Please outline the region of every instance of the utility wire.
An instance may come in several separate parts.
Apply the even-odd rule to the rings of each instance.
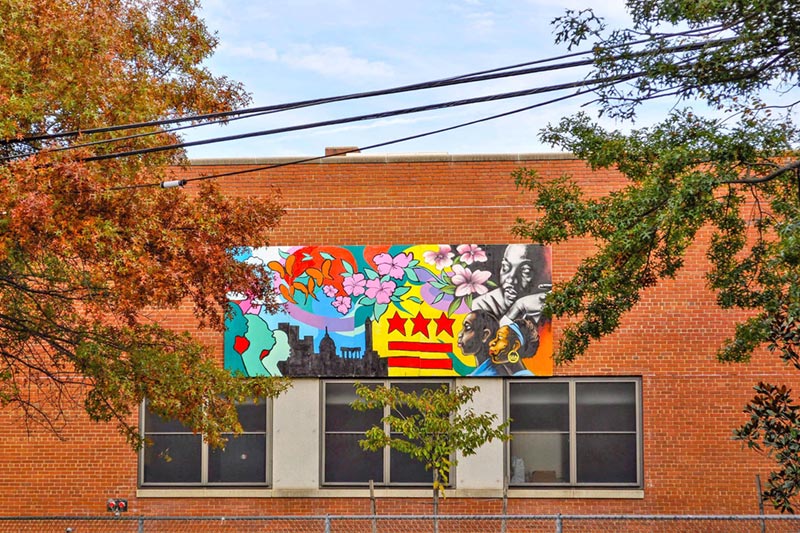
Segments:
[[[391,88],[301,101],[285,104],[179,117],[174,118],[73,131],[24,137],[20,139],[0,139],[0,145],[7,144],[38,141],[83,135],[165,125],[191,121],[214,119],[244,115],[254,115],[281,111],[330,103],[454,85],[517,76],[591,65],[595,59],[589,59],[564,63],[521,69],[528,66],[552,62],[593,53],[592,49],[554,57],[436,80]],[[739,38],[733,37],[680,45],[661,50],[660,53],[668,53],[689,51],[724,45]],[[689,35],[693,32],[683,32],[677,34],[662,36],[654,40],[666,40],[671,37]],[[620,45],[628,46],[650,42],[655,39],[644,39]],[[646,51],[632,54],[635,55],[653,53]],[[202,126],[206,124],[195,124],[188,127]],[[614,56],[612,60],[620,57]]]
[[[184,122],[223,118],[240,115],[252,115],[276,112],[343,101],[387,95],[413,91],[517,76],[589,65],[594,61],[590,59],[541,67],[536,67],[508,72],[502,71],[586,54],[588,52],[577,52],[554,58],[550,58],[447,78],[378,90],[355,93],[245,109],[187,116],[151,121],[47,134],[28,136],[21,139],[10,139],[0,140],[0,144],[40,141],[83,135],[166,125]],[[200,126],[205,124],[195,124]]]
[[[593,92],[596,88],[578,90],[574,93],[509,111],[458,124],[405,137],[370,145],[342,151],[329,155],[316,156],[279,163],[223,173],[163,182],[113,187],[109,189],[113,191],[144,188],[165,187],[166,182],[174,186],[182,186],[189,182],[209,180],[263,171],[277,168],[312,162],[382,147],[437,134],[508,116],[562,101]]]
[[[498,93],[486,96],[472,98],[382,112],[304,124],[240,134],[152,147],[87,157],[81,160],[86,162],[106,160],[153,153],[190,147],[231,141],[328,126],[390,117],[486,102],[514,98],[563,90],[605,84],[615,84],[639,77],[643,73],[633,73],[586,81],[574,82],[505,93]]]

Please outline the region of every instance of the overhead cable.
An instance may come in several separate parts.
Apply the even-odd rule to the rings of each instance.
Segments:
[[[527,67],[594,53],[592,49],[564,55],[446,78],[385,89],[334,96],[274,105],[212,113],[193,115],[143,122],[118,125],[23,137],[19,139],[0,139],[0,144],[29,142],[124,130],[167,125],[191,121],[197,121],[276,112],[337,102],[462,84],[578,67],[591,65],[595,59],[590,59],[521,69]],[[720,46],[739,39],[735,37],[726,38],[673,46],[663,49],[659,53],[667,53],[692,51],[704,48]],[[628,46],[650,42],[654,39],[644,39],[624,44]],[[651,53],[647,51],[629,54],[625,57]],[[667,35],[657,38],[663,41],[674,35]],[[683,32],[676,35],[685,36],[691,32]],[[187,127],[197,127],[205,124],[194,124]]]
[[[592,80],[559,84],[550,86],[490,95],[446,102],[343,118],[245,133],[187,142],[178,143],[87,157],[81,160],[86,162],[97,161],[154,153],[191,147],[263,136],[361,121],[377,119],[474,104],[558,91],[567,89],[622,82],[640,77],[643,73],[633,73]]]

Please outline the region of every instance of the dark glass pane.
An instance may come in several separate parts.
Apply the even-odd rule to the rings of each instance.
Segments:
[[[253,432],[266,433],[266,403],[262,401],[257,403],[250,402],[237,405],[237,411],[239,420],[245,432]]]
[[[348,405],[335,405],[333,406],[326,406],[325,420],[326,432],[363,432],[374,426],[382,427],[382,412],[378,410],[363,411],[357,411],[353,409]]]
[[[146,446],[144,452],[144,483],[199,483],[201,479],[201,438],[197,435],[156,435],[148,437],[152,440],[152,446]]]
[[[148,433],[154,432],[173,433],[192,433],[191,430],[176,420],[166,420],[151,412],[148,407],[149,403],[146,401],[145,408],[145,432]]]
[[[371,478],[376,483],[383,483],[383,451],[371,452],[362,450],[357,442],[363,439],[364,435],[336,434],[327,434],[325,438],[325,482],[332,483],[368,483]]]
[[[636,387],[634,382],[578,382],[576,386],[576,423],[578,432],[587,431],[636,431]]]
[[[359,411],[354,410],[350,404],[358,398],[352,383],[326,383],[325,431],[365,431],[374,426],[381,426],[381,421],[383,414],[381,410]]]
[[[390,450],[390,475],[391,483],[415,483],[429,485],[432,483],[433,475],[431,470],[426,470],[423,463],[404,454],[395,450]]]
[[[582,483],[637,483],[636,436],[633,434],[579,434],[576,441],[577,449],[577,482]]]
[[[567,434],[556,433],[528,434],[515,434],[510,443],[510,473],[509,484],[516,485],[530,483],[555,484],[569,482],[569,438]]]
[[[224,450],[209,447],[208,482],[213,483],[266,483],[266,436],[257,435],[241,435],[237,437],[230,436]]]
[[[511,383],[509,391],[509,415],[512,420],[510,428],[512,434],[516,431],[526,430],[537,431],[554,431],[565,432],[569,430],[569,392],[568,383],[555,382],[553,383]]]

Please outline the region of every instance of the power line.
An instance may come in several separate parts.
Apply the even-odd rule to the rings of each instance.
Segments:
[[[223,118],[241,115],[253,115],[276,112],[338,102],[448,86],[537,73],[541,72],[586,66],[592,63],[591,59],[541,67],[535,67],[507,72],[502,71],[554,61],[590,53],[585,51],[545,59],[461,75],[453,77],[378,90],[355,93],[245,109],[186,116],[173,118],[64,132],[29,136],[18,139],[10,139],[0,140],[0,144],[41,141],[76,136],[166,125],[184,122]],[[197,124],[192,126],[200,126],[205,124]]]
[[[440,109],[474,104],[558,91],[567,89],[591,86],[602,84],[615,84],[639,77],[642,73],[633,73],[586,81],[574,82],[505,93],[498,93],[486,96],[459,100],[382,112],[304,124],[240,134],[152,147],[87,157],[81,160],[86,162],[107,160],[138,155],[142,155],[203,145],[269,135],[375,119],[385,118]]]
[[[210,180],[256,172],[322,160],[347,154],[369,150],[437,134],[508,116],[555,103],[593,92],[594,89],[583,89],[567,95],[524,107],[443,128],[375,144],[342,151],[335,154],[309,157],[286,162],[217,174],[163,182],[114,187],[109,190],[122,190],[143,188],[164,187],[167,182],[169,187],[180,186],[190,182]]]
[[[350,100],[373,97],[474,82],[518,76],[590,65],[595,59],[590,59],[522,69],[521,68],[580,56],[596,52],[593,50],[586,50],[559,56],[471,73],[442,79],[379,90],[356,93],[246,109],[187,116],[143,122],[24,137],[20,139],[0,139],[0,145],[46,140],[148,127],[228,117],[254,116],[263,114]],[[661,50],[660,53],[668,53],[690,51],[723,45],[739,39],[733,37],[678,45]],[[685,37],[708,29],[698,29],[620,44],[619,46],[628,46],[657,41],[664,41],[676,36]],[[631,54],[634,56],[653,53],[646,51]],[[207,124],[194,124],[186,127],[197,127]],[[115,139],[110,139],[102,142],[115,142]],[[621,58],[614,55],[611,60]]]

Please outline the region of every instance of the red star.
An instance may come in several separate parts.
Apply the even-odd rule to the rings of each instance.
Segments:
[[[436,334],[437,336],[442,333],[447,333],[453,338],[453,326],[455,319],[450,318],[443,312],[440,317],[434,320],[436,324]]]
[[[431,319],[423,317],[419,311],[415,318],[411,318],[413,325],[411,336],[412,335],[419,333],[425,336],[425,337],[429,337],[428,327]]]
[[[395,331],[401,332],[400,333],[405,336],[406,334],[405,330],[405,326],[407,319],[405,318],[401,318],[396,311],[394,316],[388,319],[388,326],[389,324],[388,333]]]

